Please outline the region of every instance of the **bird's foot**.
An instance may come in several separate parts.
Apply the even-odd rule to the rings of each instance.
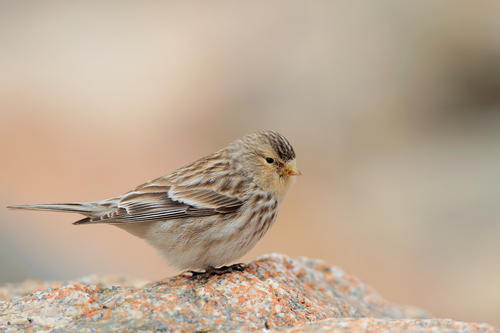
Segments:
[[[222,266],[217,268],[213,267],[211,267],[207,268],[205,272],[189,271],[192,274],[191,279],[209,278],[210,277],[214,275],[221,275],[237,271],[239,272],[244,271],[247,266],[248,265],[241,263],[237,263],[239,264],[235,264],[228,266]]]
[[[228,266],[224,266],[217,268],[212,268],[212,269],[211,273],[217,275],[222,275],[228,273],[234,272],[236,271],[240,272],[244,271],[247,266],[248,265],[241,263],[237,263],[239,264],[235,264]]]

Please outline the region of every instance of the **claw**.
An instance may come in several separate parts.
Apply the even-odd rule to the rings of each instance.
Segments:
[[[205,272],[189,271],[188,272],[192,274],[191,278],[189,279],[195,279],[208,278],[214,275],[221,275],[237,271],[240,272],[244,271],[247,266],[248,265],[241,263],[237,263],[239,264],[235,264],[228,266],[222,266],[217,268],[213,267],[211,267],[207,268]]]

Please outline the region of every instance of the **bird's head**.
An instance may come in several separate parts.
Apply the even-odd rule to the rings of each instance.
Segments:
[[[260,131],[244,137],[237,143],[240,147],[239,161],[245,170],[263,190],[274,192],[277,196],[278,200],[282,200],[296,177],[302,173],[296,168],[296,156],[293,148],[287,139],[278,133],[273,131]]]

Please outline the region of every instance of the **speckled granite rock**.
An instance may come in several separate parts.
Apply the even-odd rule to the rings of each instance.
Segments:
[[[263,257],[251,263],[244,272],[237,272],[205,279],[190,279],[189,274],[180,275],[158,283],[147,284],[142,281],[89,277],[77,281],[48,283],[32,281],[0,288],[0,331],[12,332],[33,329],[37,331],[51,330],[55,332],[162,331],[175,331],[263,330],[316,331],[340,330],[344,331],[393,330],[413,332],[427,331],[500,332],[492,326],[485,324],[468,324],[445,319],[402,319],[407,318],[424,318],[427,314],[414,308],[397,306],[384,300],[374,290],[335,267],[330,267],[319,261],[301,258],[295,260],[277,254]]]
[[[449,319],[401,319],[379,318],[331,318],[314,322],[301,324],[284,331],[288,333],[305,332],[375,332],[379,333],[398,332],[405,332],[414,333],[421,332],[460,333],[500,332],[500,330],[488,324],[480,323],[469,323],[457,321]]]

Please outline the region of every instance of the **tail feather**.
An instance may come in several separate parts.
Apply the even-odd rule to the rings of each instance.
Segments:
[[[37,210],[48,211],[68,212],[79,213],[88,216],[94,216],[102,212],[104,207],[100,206],[97,202],[84,202],[82,203],[64,203],[44,204],[20,205],[8,206],[8,208],[15,209]]]

